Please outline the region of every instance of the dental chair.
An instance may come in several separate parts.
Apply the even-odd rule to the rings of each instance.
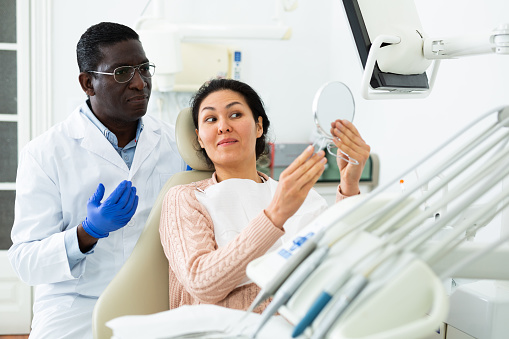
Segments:
[[[94,309],[92,319],[93,335],[95,339],[110,339],[112,335],[112,330],[105,325],[109,320],[126,315],[137,315],[150,314],[169,310],[169,288],[168,273],[169,265],[160,242],[159,227],[162,202],[168,190],[173,186],[190,183],[211,177],[213,171],[199,155],[195,148],[198,144],[190,108],[186,108],[180,112],[176,122],[175,130],[177,147],[183,159],[193,170],[175,174],[165,183],[156,200],[140,237],[131,255],[120,270],[101,295],[98,300]]]

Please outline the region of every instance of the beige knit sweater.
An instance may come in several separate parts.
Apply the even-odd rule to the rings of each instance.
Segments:
[[[183,305],[204,304],[214,304],[235,309],[246,310],[261,289],[253,283],[236,287],[245,278],[247,263],[263,255],[284,233],[271,222],[263,211],[254,219],[226,246],[219,248],[215,240],[213,223],[205,207],[196,199],[195,192],[197,188],[204,190],[217,182],[214,174],[212,178],[186,185],[175,186],[169,190],[163,202],[160,226],[160,233],[162,245],[169,262],[169,307],[173,309]],[[255,311],[261,313],[269,301],[258,307]],[[338,190],[336,201],[345,198]]]

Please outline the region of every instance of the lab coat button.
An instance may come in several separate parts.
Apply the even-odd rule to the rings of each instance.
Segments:
[[[127,224],[126,226],[131,227],[132,227],[136,224],[135,223],[134,219],[131,219]]]

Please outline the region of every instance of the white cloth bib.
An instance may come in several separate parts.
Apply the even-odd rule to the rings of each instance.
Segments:
[[[205,207],[213,222],[215,238],[218,247],[225,246],[236,236],[257,216],[269,205],[275,193],[278,182],[270,178],[265,183],[258,183],[249,179],[228,179],[209,187],[202,192],[196,191],[195,194],[199,202]],[[318,215],[328,207],[326,201],[315,190],[311,190],[300,208],[284,225],[285,234],[276,242],[268,252],[276,249],[286,241],[291,241],[295,235]],[[250,282],[246,279],[242,284]]]

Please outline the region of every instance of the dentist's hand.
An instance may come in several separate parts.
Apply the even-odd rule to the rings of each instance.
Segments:
[[[132,186],[132,182],[123,180],[105,201],[101,203],[105,190],[104,185],[100,183],[96,191],[88,201],[87,206],[87,217],[82,223],[83,229],[91,236],[95,238],[103,238],[108,236],[110,232],[116,231],[126,225],[135,213],[138,203],[138,197],[136,194],[136,188]]]
[[[298,210],[306,198],[310,190],[324,171],[327,160],[324,151],[320,151],[313,155],[313,147],[309,146],[293,163],[281,173],[276,191],[272,201],[265,210],[267,217],[273,222],[275,226],[282,229],[285,222],[289,218]]]
[[[370,153],[370,147],[362,138],[355,126],[349,120],[339,120],[339,119],[331,123],[330,133],[334,136],[333,140],[338,149],[348,154],[351,158],[355,159],[360,163],[357,165],[350,164],[339,157],[337,157],[337,162],[340,173],[341,194],[348,196],[359,194],[359,182],[365,165]]]

